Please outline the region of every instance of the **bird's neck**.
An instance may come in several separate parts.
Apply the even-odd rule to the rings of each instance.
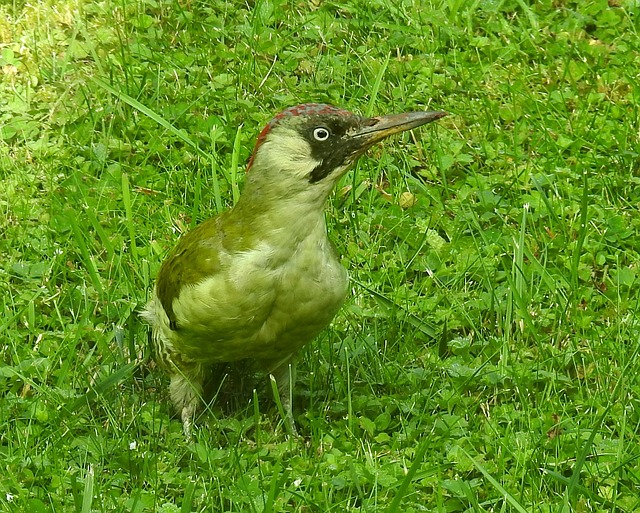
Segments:
[[[326,239],[326,226],[324,216],[324,207],[329,191],[315,190],[311,189],[293,194],[280,194],[269,188],[254,187],[255,184],[248,183],[242,193],[238,202],[231,211],[231,215],[241,220],[246,230],[265,242],[282,247],[298,245],[302,241],[309,238]]]

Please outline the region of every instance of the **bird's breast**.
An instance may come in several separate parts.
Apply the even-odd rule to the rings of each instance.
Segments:
[[[194,285],[187,286],[174,301],[173,307],[178,323],[180,336],[175,342],[184,355],[196,359],[214,361],[231,361],[246,358],[271,358],[292,353],[308,342],[328,325],[344,301],[347,291],[347,272],[340,264],[328,240],[325,236],[316,238],[309,237],[291,248],[262,242],[253,249],[236,254],[225,255],[222,271]]]

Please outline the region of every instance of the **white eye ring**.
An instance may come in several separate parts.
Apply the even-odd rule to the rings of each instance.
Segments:
[[[318,127],[314,129],[313,134],[314,139],[318,141],[325,141],[330,137],[330,133],[328,129],[324,127]]]

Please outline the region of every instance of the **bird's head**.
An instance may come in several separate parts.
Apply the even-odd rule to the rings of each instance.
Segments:
[[[447,113],[440,111],[412,112],[368,118],[325,104],[308,103],[288,108],[274,117],[261,132],[258,138],[248,166],[248,182],[262,189],[269,183],[271,187],[276,181],[280,190],[294,195],[298,191],[311,191],[318,188],[318,197],[327,195],[338,180],[368,148],[390,135],[415,128],[443,117]]]

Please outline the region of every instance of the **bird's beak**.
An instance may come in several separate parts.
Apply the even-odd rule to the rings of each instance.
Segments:
[[[364,120],[363,127],[353,134],[354,140],[358,140],[362,144],[361,149],[363,151],[379,141],[391,135],[412,129],[434,121],[448,114],[443,111],[429,111],[427,112],[411,112],[399,114],[395,114],[369,118]]]

